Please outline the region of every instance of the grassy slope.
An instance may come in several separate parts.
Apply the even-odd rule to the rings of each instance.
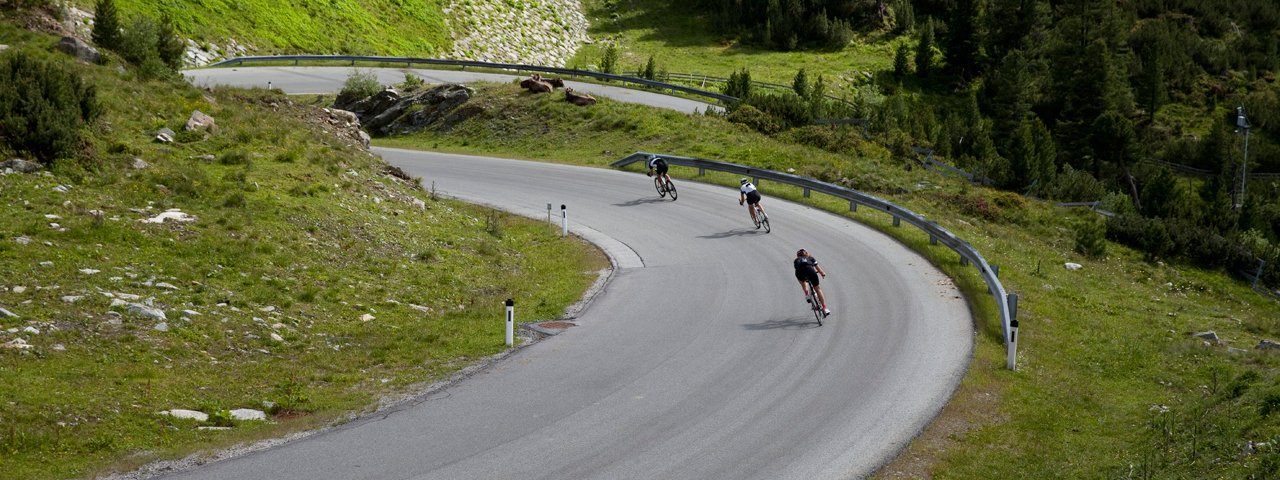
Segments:
[[[0,349],[0,478],[77,478],[96,472],[330,423],[374,405],[381,397],[413,391],[420,384],[445,378],[471,361],[504,351],[501,301],[511,296],[521,301],[524,320],[552,319],[581,295],[607,261],[577,240],[560,240],[541,225],[451,201],[439,201],[384,172],[382,161],[294,118],[316,115],[318,106],[299,105],[266,90],[225,90],[209,93],[183,85],[138,82],[110,67],[77,66],[97,88],[107,110],[86,148],[98,166],[88,169],[60,165],[51,174],[0,176],[0,304],[21,317],[0,320],[0,343],[23,337],[34,349]],[[159,416],[154,412],[174,408],[201,409],[263,408],[263,401],[274,402],[285,410],[272,423],[244,422],[231,431],[200,431],[196,423]],[[192,109],[212,114],[219,127],[211,136],[181,134],[173,146],[151,142],[153,133],[162,126],[179,131]],[[168,331],[111,303],[105,292],[136,294],[166,312]],[[0,43],[46,51],[55,40],[16,31],[0,23]],[[192,223],[143,224],[139,220],[174,207],[198,217]],[[139,171],[127,167],[137,157],[152,165]],[[172,284],[173,290],[148,286],[150,280]],[[431,314],[414,310],[409,304],[430,307]],[[52,190],[58,184],[71,187],[66,194]],[[33,240],[24,246],[14,240],[22,235]],[[84,296],[71,304],[61,298]]]
[[[171,15],[182,34],[197,41],[206,41],[223,45],[226,39],[233,38],[243,45],[251,45],[261,52],[326,54],[335,53],[440,57],[449,51],[452,41],[444,20],[442,3],[435,0],[337,0],[322,2],[295,0],[220,0],[161,2],[142,0],[117,0],[118,9],[126,16],[140,14],[156,18],[165,13]],[[92,11],[94,1],[78,1],[81,8]]]
[[[753,80],[789,85],[799,68],[805,68],[811,79],[821,74],[836,86],[859,84],[858,72],[874,72],[891,68],[895,45],[876,40],[839,51],[809,52],[782,52],[757,49],[720,36],[708,24],[707,19],[691,15],[676,2],[646,1],[621,2],[604,0],[583,0],[582,4],[592,25],[588,33],[597,41],[583,47],[566,65],[581,67],[600,64],[606,44],[603,39],[620,39],[620,72],[633,73],[643,68],[650,55],[654,55],[658,68],[671,72],[699,74],[724,77],[742,68],[748,68]],[[830,93],[838,96],[840,91]]]
[[[510,85],[483,86],[476,101],[486,112],[446,133],[426,132],[409,137],[381,140],[383,144],[602,166],[633,151],[670,152],[779,169],[796,168],[798,173],[851,184],[922,213],[974,244],[1001,272],[1006,288],[1021,295],[1020,371],[1007,372],[999,324],[981,279],[944,247],[930,247],[919,231],[892,228],[886,216],[862,211],[854,216],[888,232],[926,254],[966,290],[977,311],[978,347],[973,367],[945,413],[894,463],[880,473],[882,478],[1081,478],[1120,477],[1149,470],[1156,476],[1235,477],[1274,467],[1275,451],[1234,459],[1244,441],[1269,442],[1280,430],[1257,405],[1280,400],[1275,356],[1252,348],[1262,339],[1280,337],[1280,306],[1227,275],[1143,261],[1138,253],[1113,244],[1104,258],[1085,258],[1075,253],[1074,226],[1094,216],[948,180],[918,168],[909,171],[876,146],[858,141],[854,131],[809,128],[810,137],[841,136],[856,144],[851,155],[839,155],[758,135],[713,117],[693,117],[605,100],[589,109],[563,103],[559,94],[532,96]],[[1215,329],[1227,345],[1211,347],[1188,333]],[[1234,390],[1224,387],[1246,369],[1262,373]],[[800,199],[799,192],[773,186],[765,194]],[[835,213],[848,210],[842,201],[816,199]],[[1083,271],[1067,271],[1063,262],[1083,263]],[[708,181],[731,183],[731,177],[710,175]]]

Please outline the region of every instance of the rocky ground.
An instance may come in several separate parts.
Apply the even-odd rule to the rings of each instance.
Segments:
[[[578,0],[537,0],[533,1],[513,0],[454,0],[445,10],[455,39],[454,49],[450,57],[456,59],[562,67],[574,55],[581,44],[590,41],[586,31],[589,25]]]

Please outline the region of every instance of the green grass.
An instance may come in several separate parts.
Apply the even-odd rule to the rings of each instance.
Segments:
[[[1280,456],[1275,447],[1260,447],[1251,455],[1239,454],[1247,441],[1271,445],[1280,435],[1280,385],[1275,354],[1253,348],[1260,340],[1280,338],[1280,304],[1225,273],[1143,261],[1142,254],[1109,242],[1104,257],[1088,258],[1075,252],[1075,226],[1095,214],[973,186],[916,168],[844,129],[808,128],[776,138],[762,136],[712,116],[691,116],[605,100],[588,109],[569,105],[556,95],[528,95],[509,85],[478,85],[474,103],[485,111],[446,132],[425,131],[411,136],[376,140],[378,144],[601,166],[635,151],[667,152],[784,170],[853,186],[919,212],[972,243],[1000,272],[1005,288],[1021,296],[1019,371],[1006,371],[1000,321],[984,283],[971,266],[960,266],[958,255],[944,247],[928,245],[928,236],[911,227],[894,228],[888,216],[863,209],[849,215],[847,202],[818,195],[805,201],[798,188],[763,184],[764,194],[812,203],[878,228],[920,252],[956,280],[976,311],[977,347],[972,367],[946,411],[899,459],[878,474],[880,478],[1267,478],[1276,474]],[[1226,343],[1210,346],[1190,334],[1213,329]],[[702,181],[734,185],[731,175],[710,173]],[[842,145],[837,153],[796,144]],[[675,168],[672,174],[691,179],[697,172]],[[1065,270],[1064,262],[1082,263],[1082,271]]]
[[[330,424],[375,407],[383,397],[409,394],[475,361],[507,350],[501,321],[506,297],[520,301],[523,321],[552,319],[578,298],[608,263],[600,253],[577,239],[559,239],[542,224],[452,201],[436,200],[407,181],[389,175],[382,160],[318,131],[319,109],[264,90],[220,89],[211,93],[180,84],[142,81],[108,67],[75,66],[97,88],[106,110],[83,145],[84,163],[60,162],[49,175],[0,175],[0,304],[20,317],[0,319],[0,343],[23,337],[33,348],[0,350],[0,477],[32,479],[75,478],[134,467],[149,461]],[[279,413],[271,422],[242,422],[230,431],[200,431],[197,423],[156,415],[158,411],[184,407],[214,414],[227,409],[263,407],[273,401]],[[151,141],[159,127],[181,128],[193,109],[213,115],[218,127],[211,133],[179,133],[177,143],[165,145]],[[167,331],[111,302],[110,296],[137,295],[167,313]],[[0,26],[2,43],[44,52],[53,40]],[[173,207],[197,217],[194,222],[153,224],[139,222]],[[151,164],[143,170],[130,169],[135,157]]]
[[[654,0],[623,2],[604,0],[584,0],[582,4],[590,24],[589,34],[596,42],[582,47],[566,65],[583,68],[600,64],[608,39],[617,39],[620,43],[619,73],[632,74],[644,67],[650,55],[654,56],[659,70],[724,77],[745,67],[749,69],[753,80],[789,85],[800,67],[804,66],[811,80],[819,74],[837,88],[827,93],[839,96],[845,87],[864,83],[862,74],[891,69],[896,44],[893,39],[875,38],[859,38],[843,49],[813,52],[807,51],[785,52],[766,50],[742,44],[730,37],[717,33],[706,16],[691,14],[694,10],[681,4]]]
[[[144,15],[156,18],[165,13],[170,14],[182,35],[203,44],[212,43],[225,47],[225,40],[235,38],[240,44],[256,48],[255,53],[338,53],[436,57],[448,53],[452,44],[441,3],[434,0],[335,0],[327,2],[292,0],[231,0],[154,2],[138,0],[119,0],[115,3],[123,16]],[[91,12],[95,2],[82,0],[74,3]]]

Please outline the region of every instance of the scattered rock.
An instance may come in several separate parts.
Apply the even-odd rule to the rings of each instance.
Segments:
[[[425,313],[431,313],[432,309],[430,307],[413,304],[408,304],[409,307],[417,311]]]
[[[283,342],[284,340],[282,336],[277,333],[273,332],[270,334],[270,338],[274,341],[279,342]]]
[[[194,420],[200,422],[204,422],[208,420],[208,414],[199,411],[182,409],[173,409],[159,412],[162,415],[167,415],[176,418]]]
[[[17,286],[12,287],[11,291],[14,293],[22,293],[26,291],[27,287],[19,285]]]
[[[201,314],[200,312],[192,310],[182,310],[182,314],[189,316],[200,316]]]
[[[164,143],[173,143],[176,133],[172,130],[166,127],[164,127],[157,131],[155,136],[155,140]]]
[[[26,326],[20,331],[34,335],[38,335],[41,333],[40,330],[32,326]]]
[[[179,209],[169,209],[169,210],[150,218],[139,220],[144,223],[162,223],[168,220],[173,220],[183,222],[188,222],[196,220],[196,217],[190,215],[180,211]]]
[[[62,295],[61,300],[67,303],[74,303],[84,298],[84,295],[68,295],[63,297]]]
[[[93,47],[80,39],[73,36],[64,36],[56,46],[56,48],[81,60],[90,63],[98,63],[101,59],[101,54]]]
[[[1078,270],[1082,268],[1081,264],[1070,262],[1066,262],[1068,263],[1064,263],[1064,267],[1065,269],[1073,271]]]
[[[1194,333],[1193,336],[1204,340],[1206,345],[1215,346],[1219,345],[1223,345],[1225,342],[1220,339],[1214,331],[1206,331],[1202,332]]]
[[[151,166],[145,161],[140,158],[134,158],[131,164],[131,168],[138,170],[145,169]]]
[[[167,318],[164,311],[153,307],[136,303],[132,303],[128,305],[127,311],[130,313],[154,320],[167,320]]]
[[[371,314],[366,313],[362,315],[358,318],[363,322],[367,322],[376,319],[376,317]]]
[[[169,328],[167,324],[168,323],[162,322],[153,326],[153,329],[162,332],[166,332],[170,329]]]
[[[92,275],[100,272],[100,270],[89,268],[82,268],[84,269],[79,269],[79,272],[86,275]]]
[[[231,410],[229,413],[234,420],[241,421],[265,421],[267,418],[265,412],[258,410],[242,408]]]
[[[60,343],[55,344],[50,348],[54,351],[65,351],[66,349],[65,345]]]
[[[15,339],[0,345],[0,347],[8,349],[19,349],[19,350],[32,348],[33,346],[26,343],[25,339],[19,338],[15,338]]]
[[[276,306],[267,306],[259,309],[262,312],[266,312],[268,313],[273,312],[276,310]]]
[[[223,431],[232,430],[232,427],[212,426],[200,426],[196,428],[201,431]]]
[[[180,290],[180,288],[176,286],[166,282],[158,282],[153,285],[155,288],[159,288],[169,290]]]
[[[67,193],[70,189],[71,188],[65,185],[56,185],[52,190],[59,193]]]
[[[39,261],[39,265],[43,267],[51,267],[55,264],[51,261],[41,261],[40,263]]]
[[[198,110],[194,110],[184,126],[184,130],[190,131],[199,130],[211,130],[215,128],[215,123],[214,118]]]
[[[19,318],[18,315],[4,308],[0,308],[0,318]]]
[[[20,158],[12,158],[0,164],[0,169],[8,169],[18,173],[32,173],[40,170],[40,165]]]
[[[1272,340],[1264,339],[1255,347],[1258,349],[1267,350],[1276,349],[1280,349],[1280,343]]]
[[[20,244],[21,245],[26,245],[30,244],[32,240],[30,237],[24,236],[19,236],[14,239],[16,243]]]

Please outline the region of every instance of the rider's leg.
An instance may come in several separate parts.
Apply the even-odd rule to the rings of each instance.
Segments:
[[[817,285],[813,287],[817,295],[818,299],[821,304],[822,308],[826,308],[827,305],[821,287]]]
[[[754,204],[747,204],[747,208],[750,215],[753,220],[754,221],[758,221],[755,209],[753,205]]]
[[[807,298],[809,294],[809,292],[808,287],[806,282],[802,279],[798,279],[798,283],[799,281],[801,288],[802,286],[802,291]]]

